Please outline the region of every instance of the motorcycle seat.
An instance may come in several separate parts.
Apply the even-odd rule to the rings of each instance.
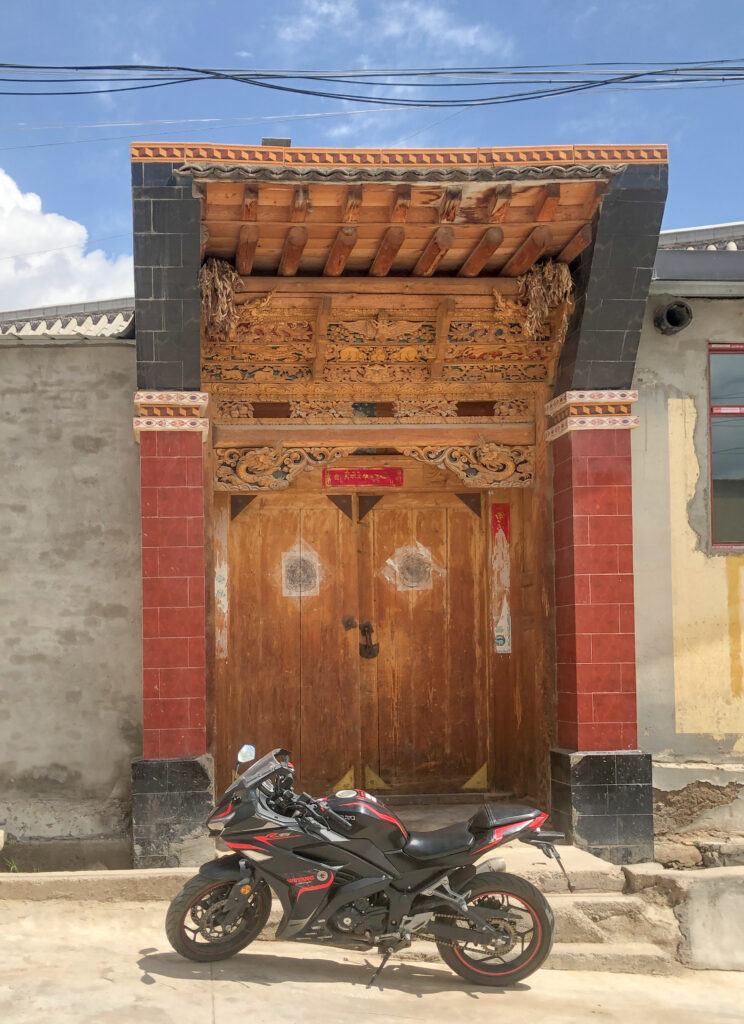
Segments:
[[[470,820],[469,825],[477,829],[486,829],[502,827],[524,821],[533,820],[540,815],[541,811],[525,805],[505,804],[484,804]]]
[[[466,852],[474,841],[474,837],[469,828],[469,822],[462,822],[457,824],[434,830],[422,832],[411,832],[407,842],[403,848],[405,854],[417,860],[429,860],[445,855]]]

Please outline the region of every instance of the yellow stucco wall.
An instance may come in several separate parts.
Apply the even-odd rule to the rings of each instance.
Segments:
[[[744,555],[709,557],[697,548],[697,538],[688,521],[688,504],[693,497],[699,476],[699,466],[693,440],[696,416],[693,399],[668,399],[670,479],[670,506],[675,702],[676,728],[678,733],[707,733],[717,736],[744,732],[744,645],[741,638],[744,625]],[[744,738],[734,748],[744,748]]]

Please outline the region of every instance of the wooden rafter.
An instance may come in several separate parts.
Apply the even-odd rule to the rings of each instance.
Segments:
[[[347,188],[344,200],[342,216],[342,221],[347,224],[356,223],[359,217],[359,212],[363,198],[363,186],[360,184],[351,186]]]
[[[449,223],[453,222],[457,214],[462,198],[462,188],[458,186],[450,186],[444,190],[439,206],[439,219],[441,223]]]
[[[559,254],[556,258],[559,262],[566,263],[570,263],[589,245],[592,240],[592,230],[590,225],[585,225],[576,233]]]
[[[259,198],[258,190],[255,186],[249,185],[244,185],[241,218],[244,221],[253,221],[257,220],[257,214]]]
[[[512,200],[512,189],[511,185],[506,185],[493,190],[487,206],[488,216],[488,220],[493,223],[499,223],[503,222],[506,216]]]
[[[349,225],[340,228],[328,254],[323,272],[324,276],[337,276],[341,275],[357,239],[357,228]]]
[[[549,183],[542,188],[540,197],[533,216],[536,221],[544,223],[552,220],[560,202],[560,185],[557,183]]]
[[[306,185],[296,186],[293,192],[290,209],[290,220],[293,222],[300,222],[304,221],[310,208],[309,199],[309,191]]]
[[[259,236],[258,224],[246,224],[241,227],[239,235],[235,264],[237,273],[242,276],[246,276],[250,274],[252,269]]]
[[[411,189],[410,185],[402,185],[397,187],[392,209],[390,215],[390,219],[391,223],[402,223],[406,221],[411,203]]]
[[[504,236],[503,230],[496,225],[486,230],[461,267],[458,273],[459,277],[474,277],[478,275],[489,259],[502,243]]]
[[[369,272],[371,277],[382,277],[388,274],[393,262],[405,239],[405,228],[395,225],[388,228],[381,241]]]
[[[450,297],[442,300],[438,305],[435,332],[434,357],[430,365],[431,376],[435,378],[442,376],[447,345],[449,341],[450,325],[455,307],[454,299]]]
[[[508,261],[501,272],[502,276],[511,277],[517,277],[529,270],[534,264],[546,251],[552,243],[552,234],[548,226],[542,225],[534,228],[527,238]]]
[[[294,226],[287,231],[278,270],[279,276],[294,276],[299,266],[300,260],[308,238],[308,233],[306,227]]]
[[[418,260],[412,272],[414,276],[419,277],[432,275],[448,250],[452,247],[455,237],[454,228],[447,226],[442,226],[435,231]]]

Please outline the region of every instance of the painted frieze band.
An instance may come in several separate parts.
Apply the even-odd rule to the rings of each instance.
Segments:
[[[136,414],[133,421],[135,439],[139,442],[141,431],[187,431],[200,432],[204,442],[209,434],[209,419],[205,417],[210,394],[203,392],[160,391],[137,391],[134,396],[134,402]]]
[[[554,399],[545,406],[545,411],[550,421],[550,425],[546,431],[546,440],[550,442],[570,432],[580,430],[615,429],[631,429],[639,425],[639,418],[631,414],[631,405],[638,400],[638,392],[631,390],[588,390],[586,391],[568,391]]]

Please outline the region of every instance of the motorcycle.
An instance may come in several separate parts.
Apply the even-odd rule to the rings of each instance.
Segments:
[[[278,747],[238,774],[239,765],[255,760],[255,750],[247,744],[238,754],[233,781],[206,822],[211,834],[219,836],[232,852],[208,862],[176,894],[166,915],[166,933],[174,951],[194,961],[211,962],[230,957],[256,939],[268,921],[273,891],[284,910],[276,938],[364,951],[376,946],[383,959],[368,984],[374,983],[392,954],[418,940],[434,941],[444,962],[467,982],[495,986],[515,985],[538,969],[549,955],[554,937],[554,917],[543,894],[526,880],[485,863],[475,866],[483,855],[516,838],[540,849],[566,872],[554,845],[564,835],[542,829],[548,815],[529,806],[485,804],[467,821],[431,831],[409,832],[390,808],[366,791],[347,789],[319,799],[293,790],[294,769],[289,751]]]

